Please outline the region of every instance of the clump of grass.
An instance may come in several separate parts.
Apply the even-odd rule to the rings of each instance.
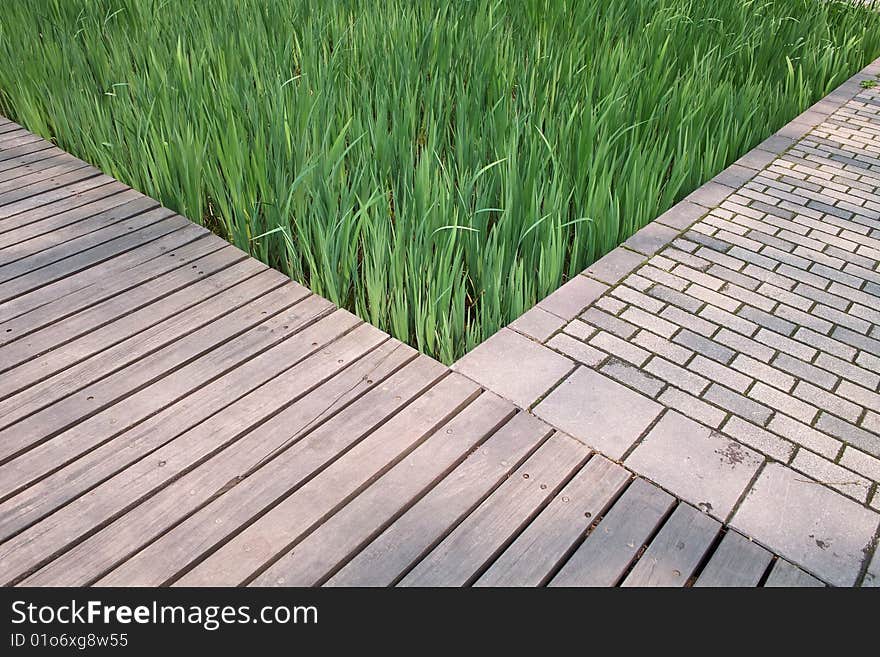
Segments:
[[[434,3],[405,0],[220,0],[212,2],[152,0],[33,0],[0,4],[0,108],[6,115],[169,206],[424,352],[450,362],[510,321],[880,54],[880,16],[861,5],[810,0],[542,0]]]

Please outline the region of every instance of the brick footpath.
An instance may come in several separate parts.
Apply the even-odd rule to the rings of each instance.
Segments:
[[[833,585],[880,584],[880,550],[876,550],[880,520],[880,165],[880,87],[862,88],[862,81],[878,81],[879,59],[638,233],[455,364],[453,368],[701,509]]]

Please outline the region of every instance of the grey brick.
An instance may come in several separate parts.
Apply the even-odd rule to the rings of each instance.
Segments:
[[[848,300],[806,284],[800,282],[794,287],[794,292],[799,295],[806,298],[838,309],[844,312],[848,307],[850,303]]]
[[[880,412],[880,395],[873,391],[854,384],[848,381],[843,381],[838,388],[836,392],[839,396],[843,397],[864,407]]]
[[[583,276],[577,276],[541,301],[537,306],[563,319],[571,320],[597,299],[604,294],[608,287],[603,284]]]
[[[672,340],[696,352],[725,364],[729,363],[734,356],[734,351],[715,341],[699,335],[687,329],[682,329]]]
[[[594,308],[598,308],[612,315],[617,315],[627,307],[626,303],[610,295],[606,295],[599,298],[593,305]]]
[[[590,344],[609,353],[638,366],[642,366],[651,354],[645,350],[636,345],[623,340],[605,331],[600,331],[589,340]]]
[[[788,392],[792,389],[795,384],[795,378],[788,374],[749,356],[744,354],[738,354],[731,364],[731,367],[757,380],[763,381],[783,391]]]
[[[546,341],[552,334],[561,329],[565,322],[564,320],[536,306],[522,315],[509,325],[511,328],[532,338],[540,342]]]
[[[693,283],[688,289],[687,293],[708,303],[729,312],[736,312],[742,303],[730,297]]]
[[[565,333],[585,342],[599,330],[597,328],[578,319],[575,319],[564,326],[563,331]]]
[[[822,334],[829,334],[833,327],[832,323],[823,319],[784,304],[780,304],[774,311],[774,315],[781,319],[810,328]]]
[[[647,364],[644,369],[659,378],[695,395],[698,395],[709,386],[709,381],[698,374],[674,364],[660,357],[654,357]]]
[[[605,312],[595,308],[590,308],[580,315],[580,319],[598,328],[603,329],[624,339],[630,338],[638,329],[631,324]]]
[[[696,313],[704,303],[688,295],[667,287],[661,284],[654,284],[647,292],[647,294],[657,299],[671,304],[691,313]]]
[[[648,331],[642,330],[633,338],[632,342],[645,349],[661,356],[679,365],[683,365],[693,356],[693,352],[664,338],[658,336]]]
[[[814,363],[819,367],[824,368],[856,383],[873,390],[880,386],[880,376],[876,373],[827,354],[820,353]]]
[[[764,426],[772,414],[772,410],[744,396],[727,389],[717,384],[713,384],[703,396],[704,400],[711,402],[721,407],[760,426]]]
[[[748,393],[749,397],[766,405],[771,408],[808,424],[812,423],[818,413],[818,409],[813,406],[775,388],[769,386],[759,381]]]
[[[659,267],[649,264],[640,269],[640,274],[649,279],[655,282],[660,283],[674,290],[681,292],[687,287],[688,281],[680,278]],[[658,259],[655,257],[649,262],[656,263]]]
[[[554,336],[546,345],[581,363],[591,366],[596,366],[608,357],[606,354],[592,347],[587,344],[562,333]]]
[[[652,222],[638,231],[624,243],[633,250],[646,255],[652,255],[672,241],[678,235],[678,230],[671,228],[660,223]]]
[[[751,447],[779,461],[788,462],[795,449],[794,445],[770,432],[740,418],[736,416],[731,416],[721,430],[734,439]]]
[[[771,420],[767,428],[771,431],[830,459],[834,459],[842,446],[839,440],[785,415],[777,413]]]
[[[656,397],[665,386],[664,382],[650,375],[628,363],[615,358],[610,358],[600,369],[601,372],[630,387],[650,397]]]
[[[789,336],[795,331],[796,327],[794,324],[774,315],[754,307],[746,305],[741,308],[737,314],[742,317],[761,326],[772,330],[778,333]]]
[[[832,413],[850,422],[857,422],[862,412],[861,408],[851,402],[832,393],[821,389],[805,381],[800,381],[796,386],[793,393],[796,397],[809,402],[823,410]]]
[[[707,305],[699,312],[699,316],[716,324],[722,326],[732,329],[749,337],[753,336],[758,330],[758,325],[750,321],[739,316],[711,305]]]
[[[737,352],[741,352],[764,362],[769,362],[774,354],[773,350],[765,345],[757,342],[753,339],[746,337],[723,328],[716,336],[716,340]]]
[[[626,320],[639,327],[650,330],[657,334],[667,338],[671,337],[679,328],[679,326],[663,319],[655,314],[649,313],[639,308],[629,307],[621,316],[622,319]]]
[[[817,354],[817,350],[809,346],[793,340],[769,330],[761,328],[755,336],[756,340],[772,348],[809,362]]]
[[[660,403],[677,410],[687,416],[713,428],[719,428],[726,417],[726,413],[677,388],[668,387],[658,399]]]
[[[880,482],[880,459],[873,457],[851,447],[847,445],[840,460],[840,464],[851,470],[859,473],[876,482]]]
[[[615,284],[647,260],[644,255],[618,247],[586,269],[584,274],[611,285]]]
[[[836,327],[832,332],[832,337],[870,353],[876,356],[880,356],[880,341],[872,339],[857,333],[849,329],[841,327]]]
[[[691,371],[698,373],[711,380],[719,383],[740,393],[744,393],[749,386],[753,383],[753,379],[741,373],[715,361],[707,359],[698,354],[688,366]]]
[[[624,285],[619,285],[611,291],[615,296],[636,307],[651,312],[656,313],[660,311],[664,305],[664,303],[641,292]]]
[[[871,485],[870,481],[856,474],[806,450],[799,450],[792,463],[793,467],[823,483],[861,502],[866,502]]]
[[[861,333],[867,333],[870,328],[871,324],[864,320],[857,317],[850,313],[840,311],[821,304],[817,304],[812,311],[813,315],[828,320],[829,324],[840,324],[845,327]],[[833,325],[826,332],[833,330]]]
[[[790,356],[781,352],[773,362],[773,366],[791,374],[798,378],[807,380],[827,390],[831,390],[838,383],[839,378],[831,373],[814,366],[799,359]]]

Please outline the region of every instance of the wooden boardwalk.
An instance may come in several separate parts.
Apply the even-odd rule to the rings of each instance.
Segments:
[[[5,585],[237,585],[571,586],[655,585],[823,585],[814,578],[708,516],[517,407],[314,294],[178,215],[10,122],[0,118],[0,580]]]

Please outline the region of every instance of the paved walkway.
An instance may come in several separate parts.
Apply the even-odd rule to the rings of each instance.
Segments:
[[[736,585],[745,586],[877,584],[877,477],[877,245],[878,94],[868,90],[853,100],[859,76],[629,241],[458,363],[451,371],[264,266],[223,241],[9,121],[0,117],[0,583],[7,585]]]
[[[880,520],[880,182],[880,87],[863,89],[859,83],[880,73],[878,62],[774,136],[457,363],[453,368],[536,415],[834,585],[853,585],[862,579],[875,551]],[[874,558],[867,581],[880,574],[880,558]]]

